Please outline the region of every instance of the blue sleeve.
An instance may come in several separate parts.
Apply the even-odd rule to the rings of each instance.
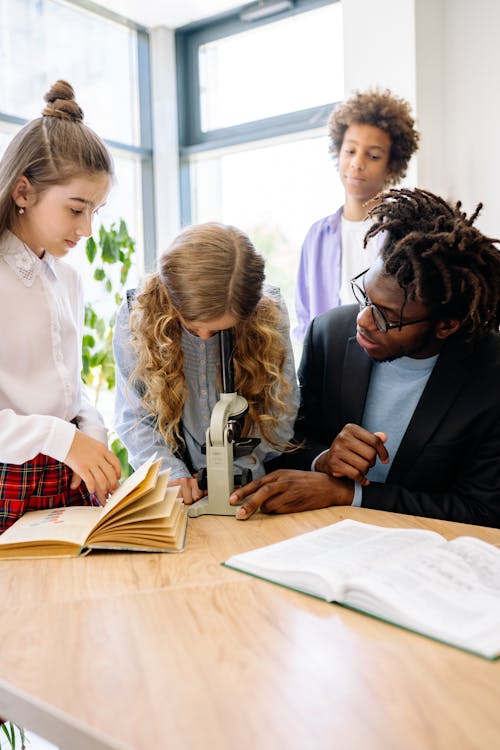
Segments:
[[[354,482],[354,495],[350,506],[357,507],[362,507],[362,486],[358,482]],[[312,462],[311,467],[311,471],[315,471],[316,463],[320,456],[321,456],[328,452],[328,450],[324,450],[316,456]]]
[[[354,496],[351,505],[354,507],[361,507],[362,505],[362,487],[358,482],[354,482]]]

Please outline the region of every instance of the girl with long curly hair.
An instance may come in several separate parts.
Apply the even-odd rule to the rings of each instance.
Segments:
[[[170,484],[179,485],[183,501],[188,504],[199,500],[206,493],[198,487],[196,472],[207,464],[202,449],[212,410],[219,398],[220,366],[219,331],[232,328],[235,390],[249,402],[241,435],[261,438],[251,454],[235,460],[235,473],[250,468],[254,479],[265,474],[264,463],[287,448],[292,437],[298,398],[287,311],[278,290],[264,285],[264,261],[245,234],[234,227],[215,223],[208,223],[186,228],[160,258],[158,272],[148,275],[132,301],[124,302],[119,310],[114,340],[117,375],[115,427],[128,450],[130,463],[136,468],[155,450],[163,460],[163,468],[171,467]]]

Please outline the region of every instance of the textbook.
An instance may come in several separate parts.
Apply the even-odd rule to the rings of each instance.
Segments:
[[[187,523],[187,514],[183,505],[177,498],[178,487],[168,487],[169,471],[159,474],[161,462],[153,456],[122,483],[103,506],[72,506],[27,512],[0,535],[0,559],[76,556],[86,554],[94,549],[144,551],[151,552],[180,552],[184,547]]]
[[[381,527],[348,519],[290,539],[232,557],[225,562],[226,566],[328,601],[334,602],[418,633],[491,659],[500,656],[500,549],[475,538],[463,536],[449,541],[436,532],[418,529],[395,529]]]

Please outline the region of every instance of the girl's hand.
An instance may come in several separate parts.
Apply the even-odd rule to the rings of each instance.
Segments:
[[[196,476],[192,477],[182,478],[170,481],[168,486],[179,486],[179,497],[183,499],[184,504],[189,505],[199,500],[208,493],[199,488]]]
[[[82,479],[90,493],[95,493],[100,503],[104,505],[108,494],[116,490],[121,474],[121,467],[118,458],[102,443],[77,429],[72,444],[64,462],[73,470],[74,476],[71,485],[72,489],[80,484],[78,479]]]

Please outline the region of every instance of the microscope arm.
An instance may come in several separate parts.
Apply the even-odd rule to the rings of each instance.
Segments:
[[[234,391],[234,380],[232,364],[232,338],[230,329],[219,332],[221,359],[221,369],[222,391],[212,413],[209,427],[206,432],[206,456],[207,460],[206,477],[209,495],[190,506],[189,515],[196,516],[205,514],[222,515],[235,515],[238,506],[229,505],[229,497],[234,489],[234,456],[235,436],[233,427],[230,423],[231,418],[243,415],[248,407],[247,400]],[[255,438],[246,440],[249,452],[259,440]]]

